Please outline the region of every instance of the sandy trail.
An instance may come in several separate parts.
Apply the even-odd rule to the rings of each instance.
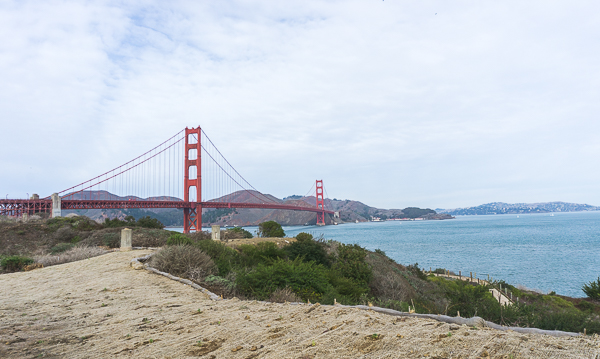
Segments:
[[[149,251],[115,252],[86,260],[31,271],[0,276],[0,357],[5,358],[79,358],[102,357],[175,358],[188,357],[227,358],[542,358],[600,358],[599,337],[556,338],[540,335],[525,335],[512,332],[456,327],[430,320],[411,318],[403,319],[373,312],[339,307],[265,303],[235,299],[216,302],[190,287],[144,270],[133,270],[128,266],[130,259],[144,255]]]

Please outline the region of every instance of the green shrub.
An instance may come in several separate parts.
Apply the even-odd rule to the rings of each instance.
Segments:
[[[418,263],[416,263],[412,265],[408,265],[406,268],[413,274],[419,278],[423,280],[424,280],[428,277],[427,276],[424,271],[419,268]]]
[[[587,301],[583,300],[576,305],[576,306],[579,310],[589,312],[593,312],[599,307]]]
[[[146,217],[139,218],[137,221],[137,226],[145,228],[149,228],[162,229],[165,227],[159,220],[155,218],[151,218],[150,216],[144,216]]]
[[[235,282],[229,279],[214,275],[209,275],[204,279],[204,283],[210,284],[212,286],[216,286],[223,290],[223,289],[227,292],[232,292],[235,288]]]
[[[167,240],[166,244],[170,246],[173,245],[191,245],[192,243],[191,239],[184,235],[180,233],[172,233]]]
[[[349,245],[345,244],[340,244],[337,249],[337,255],[331,268],[342,276],[344,277],[353,279],[362,285],[366,288],[373,276],[372,269],[370,265],[365,260],[367,253],[366,249],[363,248],[356,244]]]
[[[391,261],[391,258],[387,257],[386,253],[383,250],[379,249],[375,249],[375,251],[374,252],[380,255],[390,259]]]
[[[466,281],[458,280],[449,280],[438,277],[434,277],[429,279],[438,284],[444,291],[450,302],[445,314],[452,316],[456,316],[458,311],[464,317],[471,317],[476,315],[488,320],[499,322],[500,318],[500,305],[496,299],[494,299],[487,286],[474,285]]]
[[[305,232],[301,232],[295,237],[298,242],[307,241],[307,240],[311,240],[313,239],[313,235]]]
[[[123,220],[116,218],[112,219],[105,219],[103,226],[105,228],[133,227],[137,226],[138,227],[149,228],[162,229],[165,227],[158,219],[147,216],[139,218],[136,223],[134,216],[128,216]]]
[[[241,235],[241,238],[253,238],[253,237],[252,233],[246,230],[241,227],[236,227],[228,229],[228,231]]]
[[[56,230],[66,225],[72,225],[78,220],[74,219],[77,217],[56,217],[49,219],[45,222],[51,230]]]
[[[333,287],[333,291],[328,295],[335,294],[337,301],[343,304],[354,305],[359,304],[360,298],[367,294],[369,292],[369,288],[362,283],[356,281],[350,278],[339,276],[335,271],[329,271],[328,275],[328,279]]]
[[[261,263],[269,264],[278,259],[286,258],[286,252],[278,247],[274,242],[262,242],[255,245],[247,244],[238,246],[237,248],[240,253],[240,264],[245,267],[253,267]]]
[[[586,328],[588,334],[591,334],[600,332],[600,322],[596,319],[586,313],[575,310],[567,310],[569,311],[546,312],[542,312],[535,316],[530,324],[533,327],[549,330],[557,330],[580,333]]]
[[[128,227],[132,227],[136,225],[134,217],[128,216],[125,220],[121,220],[117,218],[112,219],[108,218],[103,222],[103,227],[106,228],[111,228]]]
[[[116,248],[120,247],[120,234],[118,233],[104,233],[102,240],[103,245],[112,248]]]
[[[0,266],[6,271],[13,272],[22,270],[24,266],[34,263],[34,260],[28,257],[15,255],[13,256],[9,256],[3,257],[0,261]]]
[[[261,223],[259,225],[258,233],[259,237],[284,237],[285,235],[284,231],[280,224],[274,221],[269,221]]]
[[[75,244],[79,243],[82,239],[79,235],[77,235],[71,239],[71,243]]]
[[[51,248],[50,251],[53,254],[61,253],[66,251],[74,247],[74,244],[72,243],[59,243]]]
[[[319,301],[322,295],[331,288],[327,276],[327,270],[324,266],[316,264],[313,262],[303,262],[298,259],[292,261],[280,259],[275,261],[272,265],[266,265],[261,263],[253,270],[249,272],[239,272],[236,281],[238,290],[247,295],[257,299],[264,300],[270,297],[272,293],[279,289],[283,289],[289,287],[295,293],[304,300]]]
[[[583,292],[588,296],[588,298],[595,300],[600,300],[600,277],[595,281],[589,282],[588,284],[584,284],[582,288]]]
[[[322,242],[316,241],[312,239],[312,235],[304,233],[301,233],[296,237],[297,241],[291,243],[283,248],[290,259],[301,258],[304,262],[313,261],[319,264],[321,264],[327,267],[331,267],[331,260],[325,248],[325,244]]]
[[[76,216],[76,221],[72,224],[73,228],[75,228],[80,231],[91,231],[98,228],[101,228],[101,225],[87,217],[83,216],[78,216],[77,218]]]
[[[237,251],[227,246],[219,241],[215,241],[210,239],[200,240],[194,243],[194,246],[198,248],[211,257],[218,269],[218,275],[224,277],[240,265],[240,256]]]

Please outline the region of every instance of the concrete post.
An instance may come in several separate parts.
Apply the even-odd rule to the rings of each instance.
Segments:
[[[58,217],[62,217],[61,210],[61,200],[60,196],[56,193],[55,193],[51,195],[52,203],[52,218]]]
[[[29,218],[29,214],[26,212],[25,211],[22,215],[22,220],[23,222],[27,222]]]
[[[132,229],[127,228],[123,228],[121,232],[121,246],[120,250],[123,251],[131,251],[132,249]]]
[[[220,240],[220,225],[212,225],[211,228],[211,236],[212,240]]]

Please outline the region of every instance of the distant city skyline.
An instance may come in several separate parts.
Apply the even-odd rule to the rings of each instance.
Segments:
[[[595,46],[600,29],[600,3],[589,1],[560,2],[514,1],[479,3],[433,1],[425,3],[390,1],[295,1],[283,2],[229,1],[205,4],[191,1],[130,3],[5,1],[0,6],[0,119],[4,150],[0,155],[0,195],[19,199],[35,193],[45,196],[93,177],[138,156],[186,127],[201,126],[233,166],[257,189],[280,198],[305,193],[321,178],[330,198],[357,200],[377,208],[460,208],[494,202],[527,203],[560,201],[600,206],[600,170],[597,164],[600,151],[600,50]]]

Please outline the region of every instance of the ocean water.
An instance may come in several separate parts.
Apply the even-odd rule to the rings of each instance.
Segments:
[[[423,269],[443,268],[466,275],[473,271],[482,279],[489,275],[495,279],[502,279],[511,284],[547,292],[554,291],[558,294],[576,297],[585,297],[581,289],[582,285],[600,277],[600,212],[574,212],[572,213],[472,216],[460,216],[453,220],[431,221],[349,223],[335,226],[302,226],[284,227],[287,236],[291,237],[301,232],[306,232],[344,243],[356,243],[370,250],[380,249],[399,263],[406,265],[416,263]],[[257,227],[246,227],[252,233]]]

